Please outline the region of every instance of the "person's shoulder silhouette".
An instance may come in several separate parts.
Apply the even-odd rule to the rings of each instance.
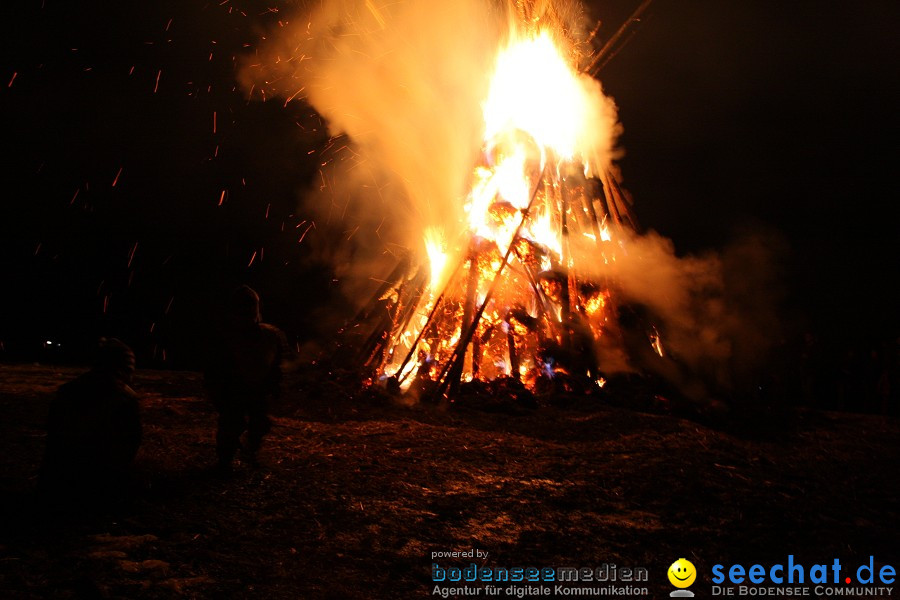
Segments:
[[[142,429],[138,394],[130,386],[135,368],[135,357],[131,349],[117,338],[101,339],[92,369],[72,381],[62,385],[51,403],[47,424],[47,445],[39,483],[43,489],[82,491],[101,490],[115,486],[122,482],[140,446]]]

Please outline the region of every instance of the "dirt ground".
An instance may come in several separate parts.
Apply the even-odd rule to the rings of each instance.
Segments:
[[[134,386],[143,398],[144,441],[136,464],[138,491],[129,504],[91,514],[50,514],[35,505],[33,488],[44,445],[44,424],[49,400],[58,385],[76,376],[80,370],[37,366],[0,366],[0,525],[0,598],[423,598],[433,596],[432,561],[448,566],[598,567],[604,563],[649,569],[648,598],[668,598],[667,568],[677,558],[686,557],[698,567],[697,596],[709,596],[712,565],[786,562],[788,555],[811,562],[867,563],[898,565],[899,425],[897,419],[787,408],[743,409],[713,422],[615,406],[599,397],[528,408],[482,410],[424,405],[403,407],[371,394],[356,397],[326,373],[311,371],[288,383],[258,470],[240,464],[231,478],[213,472],[215,412],[204,397],[198,373],[141,371]],[[432,552],[474,549],[489,553],[487,559],[432,559]]]

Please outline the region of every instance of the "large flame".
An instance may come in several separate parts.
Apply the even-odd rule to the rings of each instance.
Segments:
[[[274,36],[267,61],[260,61],[256,51],[245,66],[244,76],[251,95],[279,91],[289,100],[303,96],[327,121],[331,134],[346,133],[351,142],[335,137],[322,164],[320,192],[311,197],[328,224],[338,215],[353,239],[347,259],[339,258],[341,278],[350,284],[392,267],[346,333],[355,357],[378,376],[397,375],[400,386],[509,376],[528,383],[563,372],[595,375],[576,358],[591,351],[582,338],[589,333],[608,350],[625,342],[616,325],[619,299],[626,297],[611,285],[617,263],[627,262],[625,228],[634,227],[627,200],[611,171],[618,128],[614,103],[604,95],[599,83],[576,68],[582,47],[570,34],[578,30],[561,0],[519,0],[512,2],[405,0],[322,0],[290,29],[292,36]],[[322,239],[324,252],[332,252],[332,237]],[[416,257],[397,249],[418,247]]]
[[[432,290],[437,288],[442,284],[448,259],[443,231],[438,228],[427,228],[425,231],[425,245],[428,256],[431,269],[430,280],[430,287]]]
[[[515,32],[496,58],[486,99],[482,104],[484,123],[481,160],[472,173],[468,193],[462,201],[464,222],[425,229],[423,241],[431,266],[430,282],[415,311],[418,318],[407,319],[403,331],[395,331],[380,372],[410,384],[417,372],[421,380],[442,381],[451,377],[465,381],[509,376],[532,386],[540,379],[573,374],[598,376],[590,361],[570,358],[578,353],[594,355],[583,336],[598,339],[608,327],[608,292],[596,283],[579,281],[578,249],[588,245],[593,253],[614,252],[607,211],[596,205],[588,173],[606,171],[615,125],[603,112],[611,106],[596,82],[578,71],[551,30],[539,29]],[[459,240],[445,239],[445,232],[463,230]],[[459,371],[451,375],[453,362]]]
[[[488,94],[483,106],[486,164],[475,169],[473,182],[464,207],[467,218],[467,233],[492,241],[503,251],[509,246],[518,224],[518,212],[528,207],[536,183],[533,172],[539,171],[547,160],[569,160],[587,153],[582,150],[592,147],[591,135],[608,136],[607,132],[591,132],[586,125],[594,121],[589,114],[597,105],[597,88],[585,83],[586,76],[576,71],[547,29],[534,33],[513,35],[509,44],[498,53]],[[559,254],[562,250],[559,227],[550,217],[549,211],[536,211],[523,233],[528,239],[541,244]],[[425,233],[425,245],[432,264],[432,273],[440,272],[447,260],[446,252],[435,252],[436,231],[430,228]],[[503,210],[497,203],[507,203],[512,210]],[[610,239],[604,228],[604,240]]]
[[[504,132],[515,130],[527,131],[541,147],[550,148],[563,158],[572,158],[579,149],[591,104],[580,75],[574,71],[547,30],[542,30],[538,34],[516,40],[498,55],[488,97],[483,106],[486,127],[485,139],[489,140]]]

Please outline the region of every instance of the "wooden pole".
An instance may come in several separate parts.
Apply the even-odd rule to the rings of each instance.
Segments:
[[[596,76],[597,72],[606,64],[611,57],[610,54],[616,46],[619,41],[632,26],[634,23],[639,22],[642,15],[651,4],[653,0],[644,0],[632,14],[620,27],[612,37],[608,40],[597,54],[593,58],[591,62],[585,70],[585,72],[592,76]]]
[[[478,322],[472,320],[474,314],[478,283],[478,274],[476,249],[473,239],[469,249],[469,268],[466,291],[466,296],[464,306],[463,319],[461,323],[461,333],[464,331],[475,331]],[[458,390],[459,381],[464,367],[464,358],[468,348],[468,341],[463,348],[462,354],[463,359],[459,361],[453,361],[451,370],[448,373],[448,378],[450,382],[450,393],[455,394]]]
[[[442,301],[447,291],[450,287],[464,261],[461,260],[457,265],[457,268],[448,280],[439,296],[436,300],[428,316],[426,321],[411,346],[409,351],[397,371],[398,377],[398,383],[402,384],[408,375],[403,375],[403,371],[413,355],[418,344],[431,324]]]
[[[443,369],[438,379],[438,384],[434,393],[436,398],[444,394],[450,382],[450,373],[457,371],[461,373],[462,366],[464,362],[465,351],[471,341],[473,335],[487,305],[491,299],[498,283],[501,275],[507,264],[511,255],[522,228],[527,220],[547,170],[549,160],[544,166],[528,205],[524,211],[521,219],[512,237],[502,262],[495,275],[486,296],[476,312],[471,324],[465,334],[459,340],[450,362]]]
[[[571,344],[571,333],[569,325],[571,318],[570,274],[569,261],[571,254],[569,243],[568,204],[568,197],[565,186],[560,181],[560,195],[559,202],[561,217],[561,262],[560,267],[565,277],[561,292],[561,345],[568,350]]]
[[[520,367],[514,335],[514,328],[510,321],[512,321],[508,313],[506,320],[507,324],[507,337],[508,351],[510,362],[511,375],[517,380],[520,380],[520,375],[519,371]]]

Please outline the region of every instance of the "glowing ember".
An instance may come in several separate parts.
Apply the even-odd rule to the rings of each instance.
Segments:
[[[650,337],[651,345],[656,353],[661,357],[664,357],[664,352],[661,339],[659,333],[654,326],[653,331]]]

